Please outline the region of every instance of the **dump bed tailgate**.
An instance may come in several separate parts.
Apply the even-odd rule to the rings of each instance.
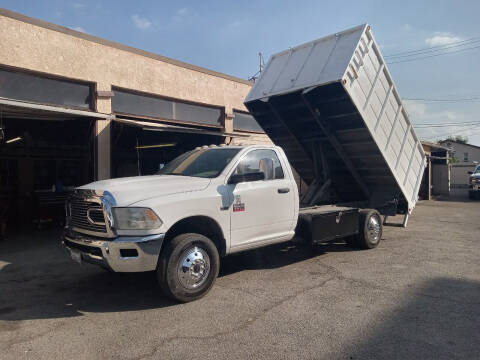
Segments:
[[[362,25],[273,55],[244,102],[246,106],[275,144],[283,148],[292,165],[308,185],[318,178],[319,151],[325,160],[321,170],[328,169],[331,185],[340,201],[347,202],[364,200],[378,206],[393,200],[406,201],[409,213],[416,203],[426,161],[422,146],[415,134],[389,72],[368,25]]]

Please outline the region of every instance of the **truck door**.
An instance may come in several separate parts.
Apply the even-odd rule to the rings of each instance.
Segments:
[[[232,185],[233,203],[230,208],[231,222],[231,244],[232,250],[253,246],[257,243],[266,243],[273,242],[292,236],[295,207],[293,186],[297,186],[288,177],[288,172],[284,171],[275,150],[271,149],[256,149],[249,152],[240,161],[233,173],[242,175],[254,172],[264,172],[265,180],[247,181]]]

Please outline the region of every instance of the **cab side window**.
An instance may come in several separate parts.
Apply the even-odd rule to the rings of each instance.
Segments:
[[[235,170],[234,174],[244,175],[250,173],[263,172],[265,176],[265,180],[284,179],[284,173],[276,152],[272,150],[253,150],[246,155],[241,161]]]

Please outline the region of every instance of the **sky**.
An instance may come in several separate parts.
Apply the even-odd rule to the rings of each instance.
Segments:
[[[364,23],[369,23],[384,56],[398,54],[407,56],[390,58],[388,66],[400,94],[405,99],[422,99],[405,101],[406,108],[420,138],[432,141],[451,135],[467,136],[470,143],[480,146],[480,0],[434,1],[385,1],[364,0],[360,1],[280,0],[232,1],[169,1],[35,0],[0,0],[1,7],[97,36],[217,71],[247,79],[258,71],[258,53],[262,52],[266,61],[271,54]],[[479,123],[466,126],[450,125],[469,122]],[[416,53],[402,53],[417,50],[423,50]],[[434,128],[430,124],[440,124]]]

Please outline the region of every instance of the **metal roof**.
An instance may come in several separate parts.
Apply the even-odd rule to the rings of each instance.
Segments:
[[[452,140],[444,140],[439,142],[442,144],[445,143],[449,142],[447,143],[454,143],[467,146],[473,147],[479,149],[480,149],[480,146],[475,145],[461,142],[456,141]]]
[[[436,149],[447,150],[445,151],[451,150],[450,148],[440,145],[440,144],[427,141],[421,141],[422,145],[426,145]]]

